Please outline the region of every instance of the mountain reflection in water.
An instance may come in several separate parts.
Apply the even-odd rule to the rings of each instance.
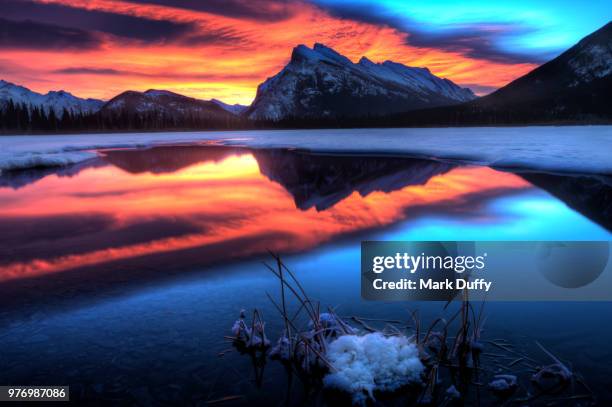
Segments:
[[[446,216],[471,217],[481,222],[495,222],[494,215],[482,209],[482,204],[490,199],[533,188],[532,184],[545,185],[546,175],[514,174],[485,167],[463,167],[434,161],[410,158],[318,155],[286,150],[253,150],[219,147],[171,146],[137,150],[114,150],[102,152],[100,158],[71,169],[5,174],[0,179],[0,203],[3,209],[0,220],[0,282],[7,282],[29,277],[79,270],[91,278],[118,278],[125,280],[158,272],[204,266],[216,262],[262,254],[269,250],[284,253],[300,252],[329,241],[387,226],[408,218],[443,212]],[[580,199],[574,208],[582,212],[598,202],[610,209],[609,184],[600,183],[581,190],[585,195],[592,191],[601,197],[602,189],[608,191],[605,199]],[[552,192],[562,200],[565,194]],[[569,192],[569,198],[576,200],[576,195]],[[563,190],[576,191],[568,186]]]

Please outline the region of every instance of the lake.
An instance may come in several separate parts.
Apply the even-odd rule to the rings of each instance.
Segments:
[[[70,385],[72,399],[87,403],[159,405],[197,405],[231,396],[223,405],[335,404],[288,377],[280,363],[268,362],[263,369],[224,340],[241,309],[260,308],[267,318],[269,335],[277,338],[282,324],[266,294],[278,295],[278,281],[261,263],[270,259],[268,249],[281,255],[312,297],[344,316],[409,320],[409,311],[417,308],[425,321],[450,312],[437,302],[402,303],[368,302],[360,298],[360,242],[364,240],[612,240],[612,182],[608,176],[528,171],[512,172],[452,161],[374,154],[317,154],[297,149],[178,144],[143,148],[106,148],[72,166],[11,171],[0,174],[0,367],[0,384]],[[505,339],[544,364],[548,359],[535,344],[537,340],[583,375],[600,402],[612,401],[610,385],[612,302],[489,302],[485,337]],[[485,397],[485,405],[494,405],[496,400]]]

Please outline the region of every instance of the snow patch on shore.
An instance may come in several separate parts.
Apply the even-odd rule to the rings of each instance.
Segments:
[[[202,144],[211,142],[255,148],[296,148],[325,153],[405,155],[419,157],[456,160],[474,164],[548,171],[612,174],[612,126],[569,126],[549,127],[510,127],[393,129],[290,130],[203,132],[101,134],[29,136],[0,136],[0,170],[12,170],[36,167],[69,165],[92,158],[98,149],[111,148],[145,147],[168,144]]]

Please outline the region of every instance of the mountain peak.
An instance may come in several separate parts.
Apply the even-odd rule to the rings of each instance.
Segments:
[[[12,88],[22,90],[20,91],[33,92],[31,90],[25,87],[8,81],[2,80],[0,80],[0,86],[8,88]]]
[[[291,62],[298,62],[306,60],[317,60],[317,54],[312,50],[303,44],[299,44],[298,46],[294,47],[292,53],[291,58]]]
[[[49,96],[55,96],[62,97],[66,96],[68,97],[72,97],[74,96],[70,93],[63,90],[58,90],[60,91],[50,91],[46,94]]]
[[[152,89],[148,89],[148,90],[144,92],[144,94],[151,97],[168,96],[174,97],[179,96],[184,97],[184,96],[170,91],[164,90]]]
[[[322,43],[316,42],[315,44],[314,42],[313,50],[319,52],[326,52],[330,51],[337,54],[337,52],[330,47],[329,47]]]
[[[357,64],[365,66],[370,65],[375,65],[375,63],[371,61],[371,60],[364,56],[362,56]]]
[[[313,49],[314,51],[328,59],[342,64],[353,64],[348,58],[329,47],[321,43],[315,43]]]
[[[276,75],[268,79],[258,87],[257,96],[247,112],[248,117],[258,120],[281,120],[285,118],[314,118],[378,116],[421,108],[454,104],[474,99],[473,93],[468,89],[461,88],[450,81],[439,78],[422,68],[413,68],[389,61],[380,64],[363,57],[356,63],[324,44],[315,43],[312,49],[302,44],[293,49],[290,63]]]
[[[316,63],[322,61],[343,65],[352,63],[349,59],[326,45],[319,43],[315,43],[312,49],[305,45],[301,44],[294,48],[291,57],[291,62],[300,63],[308,62],[309,63]]]

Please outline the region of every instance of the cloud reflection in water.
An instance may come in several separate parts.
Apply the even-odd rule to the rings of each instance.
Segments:
[[[272,156],[246,150],[190,147],[162,147],[145,150],[124,150],[105,152],[108,165],[86,168],[68,178],[50,174],[19,189],[0,188],[2,243],[0,266],[0,281],[4,281],[87,267],[107,267],[113,272],[129,273],[134,267],[200,267],[210,263],[265,253],[267,249],[279,252],[299,252],[345,236],[391,225],[406,218],[439,211],[456,212],[477,206],[484,199],[530,188],[530,184],[518,176],[482,167],[457,167],[423,160],[359,157],[333,159],[292,152],[275,152]],[[492,212],[482,211],[483,219],[496,216]]]

